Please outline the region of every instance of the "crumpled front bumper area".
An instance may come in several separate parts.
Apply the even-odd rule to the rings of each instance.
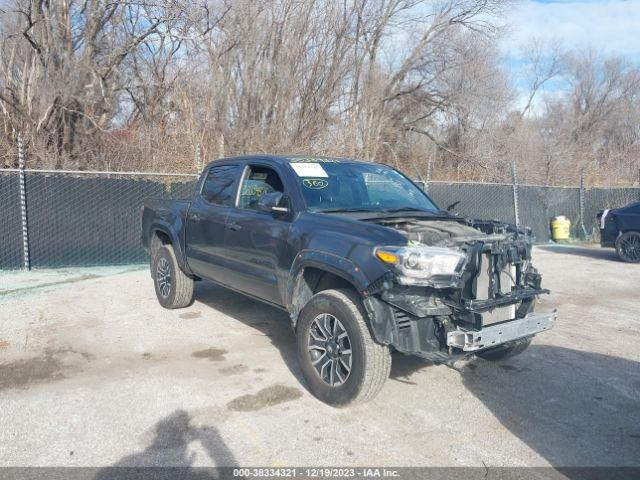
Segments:
[[[447,333],[447,346],[461,349],[466,352],[472,352],[493,347],[528,336],[533,335],[552,328],[557,318],[557,311],[555,310],[547,313],[531,313],[523,318],[509,321],[496,325],[489,326],[478,330],[466,330],[459,328],[458,329]]]

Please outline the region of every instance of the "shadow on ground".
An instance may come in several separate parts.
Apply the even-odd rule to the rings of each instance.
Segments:
[[[628,359],[548,345],[534,344],[520,356],[497,363],[476,359],[462,365],[461,373],[463,384],[510,432],[555,467],[584,466],[640,466],[640,363]],[[297,364],[295,339],[286,313],[218,286],[203,283],[198,285],[196,295],[197,300],[226,315],[256,329],[262,335],[267,336],[280,353],[284,363],[303,385],[303,380]],[[417,371],[428,375],[430,363],[418,358],[394,353],[390,378],[413,388]],[[598,250],[559,247],[564,251],[573,250],[602,253]]]
[[[555,346],[534,344],[520,356],[496,363],[475,359],[463,366],[461,373],[464,386],[515,436],[556,468],[589,466],[612,467],[640,467],[640,363],[625,359]],[[408,357],[394,357],[394,369],[403,378],[409,378],[416,372],[428,373],[423,369],[430,364]]]
[[[210,282],[197,282],[195,300],[202,303],[215,310],[258,330],[259,334],[269,338],[273,346],[277,348],[286,366],[301,384],[305,385],[304,379],[298,365],[295,335],[291,327],[290,318],[286,312]],[[393,356],[393,360],[390,377],[402,383],[416,384],[408,378],[414,371],[433,364],[417,357],[403,355],[396,352]]]
[[[195,295],[196,302],[200,302],[217,311],[257,330],[256,334],[268,337],[273,345],[279,351],[284,363],[300,383],[305,384],[302,374],[298,367],[295,335],[291,327],[291,321],[287,312],[250,298],[246,296],[210,282],[198,282],[196,286]],[[262,365],[256,365],[253,367],[262,367]]]
[[[236,460],[214,426],[192,426],[189,414],[182,410],[178,410],[157,423],[155,429],[155,436],[152,442],[144,451],[124,457],[114,465],[100,470],[94,480],[100,480],[130,478],[166,478],[209,479],[213,478],[210,470],[202,468],[193,468],[194,454],[189,453],[188,446],[194,442],[198,442],[216,467],[230,467],[237,466]],[[173,467],[173,469],[154,469],[148,467]]]
[[[522,356],[496,364],[477,359],[475,369],[467,369],[462,373],[464,386],[479,399],[508,430],[554,466],[640,466],[640,363],[626,359],[554,346],[533,344]]]
[[[619,258],[617,256],[615,249],[611,248],[589,247],[582,247],[559,245],[546,245],[544,246],[538,246],[539,249],[547,252],[579,256],[596,259],[608,260],[620,262]]]
[[[436,365],[434,363],[418,357],[414,356],[405,355],[395,351],[392,356],[392,364],[390,374],[390,379],[409,385],[417,385],[417,383],[411,378],[413,374],[420,371],[424,374],[428,374],[427,368]]]

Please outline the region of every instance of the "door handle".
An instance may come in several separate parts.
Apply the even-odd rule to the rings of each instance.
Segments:
[[[242,228],[240,224],[234,222],[229,224],[228,223],[228,228],[233,231],[238,231]]]
[[[194,222],[199,222],[201,218],[200,217],[199,215],[194,213],[190,215],[190,219]]]

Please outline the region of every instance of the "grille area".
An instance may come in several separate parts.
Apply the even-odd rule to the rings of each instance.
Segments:
[[[498,275],[494,275],[494,263],[490,253],[482,253],[481,258],[478,275],[474,278],[472,290],[474,298],[480,300],[485,300],[493,297],[491,290],[491,278],[493,278],[499,288],[498,294],[507,294],[511,292],[514,286],[514,281],[516,273],[515,265],[509,263],[503,271],[498,272]],[[513,319],[516,317],[516,305],[506,305],[482,313],[482,322],[484,326],[493,324]]]
[[[474,279],[472,288],[473,298],[480,300],[485,300],[492,297],[491,292],[491,279],[494,275],[494,265],[490,253],[483,253],[481,256],[478,273]],[[515,265],[509,263],[504,270],[500,272],[495,281],[499,286],[499,293],[504,294],[510,293],[514,286],[514,281],[516,273]]]

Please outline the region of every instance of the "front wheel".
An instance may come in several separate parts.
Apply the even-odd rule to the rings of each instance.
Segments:
[[[624,262],[633,263],[640,263],[640,232],[630,231],[632,232],[626,232],[618,238],[615,245],[617,254]]]
[[[185,307],[190,305],[193,300],[194,281],[182,272],[177,262],[173,248],[168,245],[163,245],[154,252],[151,261],[151,270],[154,281],[155,290],[159,303],[165,308],[172,309]]]
[[[300,314],[296,330],[298,355],[301,370],[312,394],[322,401],[337,407],[368,401],[377,395],[389,375],[391,363],[389,347],[378,343],[373,338],[365,319],[366,315],[360,300],[354,292],[346,289],[321,291],[309,301]]]

